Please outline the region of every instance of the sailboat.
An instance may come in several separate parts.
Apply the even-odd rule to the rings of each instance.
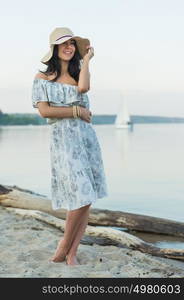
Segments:
[[[115,124],[116,128],[128,128],[133,125],[132,124],[128,110],[127,103],[125,96],[124,96],[122,101],[121,101],[117,115],[115,120]]]

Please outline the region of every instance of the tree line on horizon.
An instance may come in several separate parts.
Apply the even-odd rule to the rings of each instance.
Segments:
[[[40,115],[33,113],[3,113],[1,109],[0,110],[0,125],[47,125],[47,121],[46,118],[42,118]],[[184,123],[184,118],[174,117],[152,116],[142,115],[130,115],[132,123]],[[92,118],[92,123],[95,124],[114,124],[116,116],[117,115],[93,115]]]

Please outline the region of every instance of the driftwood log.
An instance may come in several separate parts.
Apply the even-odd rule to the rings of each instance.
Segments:
[[[119,231],[111,228],[101,228],[93,226],[88,225],[85,232],[85,235],[96,237],[108,238],[109,239],[120,244],[124,247],[126,247],[156,256],[180,260],[184,261],[184,249],[164,249],[156,247],[151,244],[144,241],[128,233]],[[24,217],[31,217],[56,227],[57,228],[64,232],[65,221],[43,212],[38,211],[34,210],[30,210],[10,208],[5,208],[8,210],[20,215]]]
[[[166,219],[149,216],[130,213],[126,213],[121,211],[114,211],[98,209],[94,209],[90,209],[89,225],[102,226],[109,226],[114,227],[125,228],[137,231],[153,233],[184,237],[184,222],[179,222]],[[58,218],[65,219],[66,214],[66,210],[52,210],[51,201],[46,197],[42,195],[33,192],[29,190],[22,189],[16,186],[6,186],[0,185],[0,205],[7,207],[12,207],[25,209],[36,210],[48,213]]]

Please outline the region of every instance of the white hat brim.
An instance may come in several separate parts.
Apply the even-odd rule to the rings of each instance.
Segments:
[[[41,60],[42,63],[44,63],[48,62],[51,58],[53,54],[54,45],[52,45],[51,44],[50,49],[46,54]]]
[[[86,54],[88,50],[87,51],[87,46],[91,45],[89,39],[82,38],[78,36],[74,36],[72,37],[67,37],[63,39],[62,38],[62,42],[58,40],[58,41],[53,44],[50,45],[50,49],[46,54],[41,60],[42,63],[47,64],[47,63],[51,58],[53,54],[54,45],[57,44],[57,45],[63,43],[68,40],[70,39],[74,39],[76,41],[79,51],[80,54],[82,58],[83,58],[85,54]]]

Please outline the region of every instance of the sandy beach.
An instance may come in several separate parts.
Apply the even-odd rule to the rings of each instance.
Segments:
[[[89,245],[86,244],[86,237],[83,238],[79,247],[78,254],[80,265],[76,266],[67,266],[66,262],[58,263],[52,263],[48,261],[52,255],[57,245],[58,241],[63,234],[59,229],[32,218],[19,216],[12,212],[6,210],[6,208],[0,207],[0,226],[1,234],[0,241],[0,278],[44,278],[94,278],[98,277],[105,278],[126,278],[130,277],[143,278],[159,278],[184,277],[184,263],[179,261],[156,257],[126,248],[121,248],[114,246],[102,246],[97,244]]]

